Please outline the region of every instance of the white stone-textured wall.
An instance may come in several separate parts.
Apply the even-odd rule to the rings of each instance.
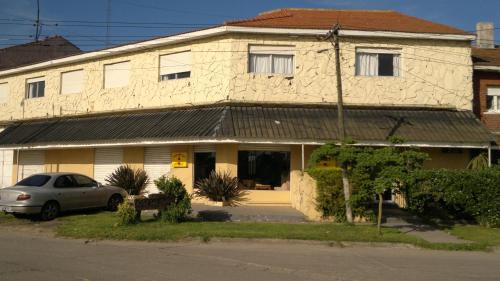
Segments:
[[[336,102],[334,55],[330,42],[311,37],[272,36],[266,35],[245,35],[241,34],[216,37],[124,55],[103,59],[4,77],[0,77],[0,83],[9,82],[10,94],[7,104],[0,104],[0,121],[59,116],[131,109],[183,106],[228,101],[311,103]],[[472,97],[472,71],[469,46],[463,42],[427,40],[364,39],[346,38],[342,40],[342,68],[345,102],[349,104],[435,106],[444,106],[470,110]],[[248,73],[248,44],[295,45],[295,73],[293,78]],[[355,47],[380,47],[401,49],[402,77],[358,77],[354,75]],[[159,82],[159,55],[185,50],[192,50],[192,78]],[[132,68],[129,86],[123,88],[103,89],[103,65],[109,63],[118,62],[130,59]],[[83,68],[85,75],[84,93],[60,95],[61,72]],[[46,76],[46,97],[24,100],[26,79],[39,76]]]

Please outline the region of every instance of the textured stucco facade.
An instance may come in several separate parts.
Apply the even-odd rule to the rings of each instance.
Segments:
[[[0,77],[0,83],[9,83],[9,96],[6,103],[0,105],[0,121],[63,116],[133,109],[170,107],[231,101],[304,103],[336,102],[334,55],[330,42],[313,37],[302,37],[240,34],[222,36],[115,56],[74,64]],[[341,42],[341,60],[345,104],[436,106],[472,110],[472,69],[468,42],[437,40],[353,38],[344,38]],[[248,73],[248,47],[253,44],[274,45],[292,45],[295,51],[295,68],[293,77],[288,77]],[[355,76],[355,48],[391,48],[401,52],[401,77],[367,77]],[[192,55],[191,78],[159,82],[159,59],[160,55],[190,50]],[[103,75],[104,64],[129,61],[131,66],[129,86],[104,90]],[[77,94],[61,94],[61,72],[84,69],[84,91]],[[41,98],[25,99],[26,79],[45,76],[45,96]]]
[[[68,65],[49,67],[39,70],[4,76],[0,75],[0,83],[8,83],[9,95],[6,103],[0,104],[0,124],[7,124],[12,121],[142,109],[164,108],[226,102],[275,103],[292,103],[299,104],[336,102],[336,78],[333,47],[329,41],[312,36],[228,34],[219,36],[96,59]],[[442,107],[464,110],[472,110],[472,67],[469,42],[465,41],[346,37],[341,39],[341,68],[345,103],[356,105],[392,105]],[[304,213],[309,219],[318,220],[320,216],[315,207],[315,181],[306,173],[302,171],[302,152],[300,145],[291,145],[290,150],[290,191],[272,191],[248,190],[246,204],[290,205]],[[289,77],[278,75],[257,74],[249,73],[249,49],[250,45],[293,46],[294,54],[294,75]],[[401,54],[400,77],[364,77],[355,75],[355,56],[357,48],[392,49]],[[45,150],[45,171],[79,172],[93,177],[95,149],[83,149],[59,150]],[[191,78],[160,81],[160,56],[190,50],[192,59]],[[128,86],[104,89],[104,65],[124,61],[130,61],[130,77]],[[169,173],[183,181],[189,193],[193,192],[194,164],[194,145],[170,145],[171,153],[180,152],[187,153],[187,168],[171,168]],[[228,171],[236,177],[238,166],[238,144],[218,143],[216,147],[216,170]],[[84,77],[83,93],[61,94],[61,72],[83,69]],[[144,168],[145,148],[138,146],[123,148],[123,163],[136,168]],[[26,79],[45,76],[45,97],[25,99]],[[451,159],[435,149],[430,155],[437,163],[427,164],[433,167],[446,163]],[[461,167],[466,159],[465,155],[452,155],[454,165]],[[314,146],[305,146],[304,157],[305,168]],[[17,164],[14,158],[13,180],[17,172]]]

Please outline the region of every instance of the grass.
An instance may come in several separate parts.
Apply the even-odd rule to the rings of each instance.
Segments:
[[[3,213],[4,212],[0,212],[0,226],[3,225],[26,225],[31,223],[32,221],[28,219],[21,218],[17,218],[12,215]]]
[[[473,225],[454,225],[447,231],[451,234],[460,238],[478,243],[485,244],[489,246],[500,247],[500,229],[496,228],[487,228],[479,226]]]
[[[199,239],[204,242],[208,242],[213,238],[277,239],[320,241],[329,242],[333,245],[339,242],[400,243],[408,244],[427,249],[444,250],[487,251],[494,247],[500,247],[500,229],[495,229],[473,226],[456,225],[447,229],[452,235],[474,242],[465,244],[441,243],[431,243],[419,238],[402,233],[392,228],[383,228],[383,236],[378,235],[376,227],[371,225],[321,224],[308,223],[302,224],[245,222],[203,222],[193,221],[176,224],[169,224],[147,218],[139,224],[127,226],[117,226],[118,219],[115,213],[101,212],[100,213],[72,214],[58,219],[61,223],[56,226],[55,231],[57,235],[72,238],[120,240],[161,241],[177,241],[187,239]],[[0,226],[37,224],[41,222],[26,219],[18,219],[13,216],[0,213]]]
[[[234,238],[269,239],[309,240],[331,242],[371,242],[402,243],[409,244],[424,248],[446,250],[489,250],[489,245],[479,243],[461,244],[431,243],[416,237],[402,233],[395,229],[389,228],[383,228],[383,235],[379,236],[375,226],[367,225],[321,224],[296,224],[247,222],[249,223],[223,222],[186,222],[178,224],[168,224],[152,220],[147,220],[139,224],[127,226],[117,226],[117,216],[111,212],[87,215],[78,215],[62,218],[64,223],[59,226],[56,231],[58,235],[67,237],[91,239],[128,240],[153,241],[176,241],[195,238],[207,242],[214,238]]]

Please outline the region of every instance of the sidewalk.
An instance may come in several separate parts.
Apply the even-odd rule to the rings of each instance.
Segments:
[[[201,204],[192,204],[193,212],[192,216],[205,221],[233,221],[240,222],[244,221],[259,222],[273,222],[296,223],[306,222],[305,216],[300,212],[289,206],[252,206],[244,205],[236,207],[218,207]]]
[[[395,228],[399,229],[401,232],[421,238],[429,242],[436,243],[471,243],[471,241],[463,240],[427,224],[423,223],[421,219],[405,211],[395,207],[385,206],[383,212],[383,226]]]

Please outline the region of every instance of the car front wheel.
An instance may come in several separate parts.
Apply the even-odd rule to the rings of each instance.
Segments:
[[[120,195],[116,194],[112,196],[111,197],[108,201],[107,209],[110,211],[117,211],[119,205],[123,202],[123,197]]]
[[[41,219],[44,221],[49,221],[54,219],[58,216],[59,212],[59,205],[55,202],[47,202],[42,208],[40,215]]]

